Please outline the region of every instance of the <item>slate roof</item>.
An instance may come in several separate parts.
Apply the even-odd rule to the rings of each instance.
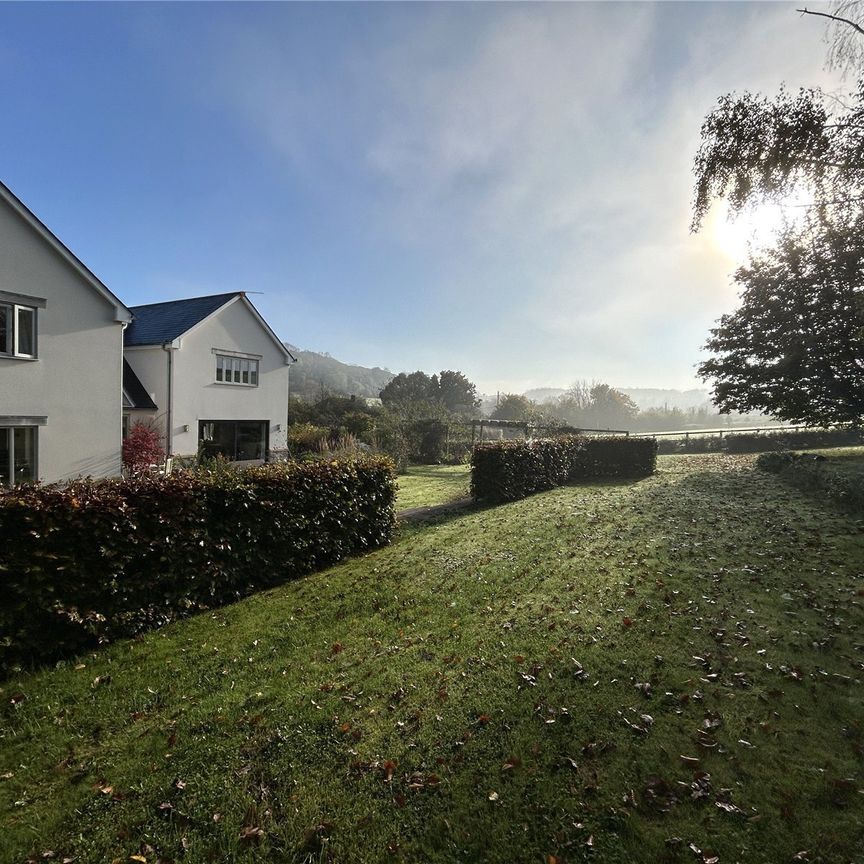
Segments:
[[[125,347],[149,345],[160,345],[174,340],[243,292],[230,293],[130,307],[134,317],[131,324],[124,331],[124,343]]]
[[[123,373],[122,386],[124,398],[124,408],[147,410],[158,410],[156,406],[132,368],[124,357],[123,364]]]

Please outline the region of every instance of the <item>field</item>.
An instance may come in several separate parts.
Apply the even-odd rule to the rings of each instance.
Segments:
[[[752,456],[664,456],[656,476],[636,483],[617,482],[561,488],[511,505],[452,513],[422,525],[406,525],[389,548],[99,653],[0,684],[0,860],[234,862],[703,862],[860,862],[864,845],[864,547],[860,523],[752,467]],[[399,508],[428,503],[407,486]],[[417,486],[439,480],[416,473]]]

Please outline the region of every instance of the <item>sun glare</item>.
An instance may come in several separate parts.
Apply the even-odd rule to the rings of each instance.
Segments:
[[[719,251],[736,264],[743,263],[749,252],[772,244],[785,224],[800,225],[807,213],[807,206],[813,200],[807,189],[799,187],[793,190],[781,203],[764,203],[746,208],[737,214],[732,214],[727,203],[723,200],[712,208],[710,235]]]
[[[725,201],[715,214],[713,229],[713,237],[718,248],[737,264],[744,261],[749,251],[769,244],[773,241],[784,222],[784,208],[777,204],[761,204],[743,211],[736,215],[731,215]],[[790,218],[787,211],[786,218]]]

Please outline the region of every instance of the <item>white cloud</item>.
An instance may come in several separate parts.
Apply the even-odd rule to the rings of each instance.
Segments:
[[[314,59],[296,56],[262,27],[235,28],[212,36],[219,61],[217,79],[197,82],[216,106],[231,108],[323,203],[350,220],[371,248],[389,251],[417,274],[414,290],[435,295],[450,314],[410,323],[418,345],[384,332],[375,362],[393,367],[438,366],[443,352],[488,390],[505,381],[567,381],[577,377],[604,377],[631,384],[689,383],[710,323],[734,302],[729,263],[707,234],[688,235],[692,164],[702,119],[720,94],[742,88],[773,93],[784,80],[791,86],[836,83],[822,71],[822,27],[795,14],[793,4],[579,4],[399,6],[399,22],[380,40],[370,36]],[[412,314],[404,283],[378,288],[378,301]],[[389,7],[369,6],[369,15],[386,16]],[[365,354],[371,337],[368,327],[362,337]]]

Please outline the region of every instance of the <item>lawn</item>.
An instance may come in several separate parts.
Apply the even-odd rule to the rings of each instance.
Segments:
[[[825,457],[827,461],[823,463],[828,470],[834,473],[859,478],[864,484],[864,447],[847,447],[845,448],[828,449],[813,451]]]
[[[19,862],[48,852],[80,862],[377,862],[731,862],[859,862],[864,844],[864,628],[864,545],[859,523],[751,467],[753,458],[718,455],[663,457],[657,475],[643,481],[562,488],[505,506],[467,511],[403,529],[393,546],[136,640],[0,685],[0,861]]]
[[[397,510],[401,511],[418,507],[438,505],[465,498],[469,495],[470,470],[468,465],[409,466],[406,474],[400,475],[398,479]]]

